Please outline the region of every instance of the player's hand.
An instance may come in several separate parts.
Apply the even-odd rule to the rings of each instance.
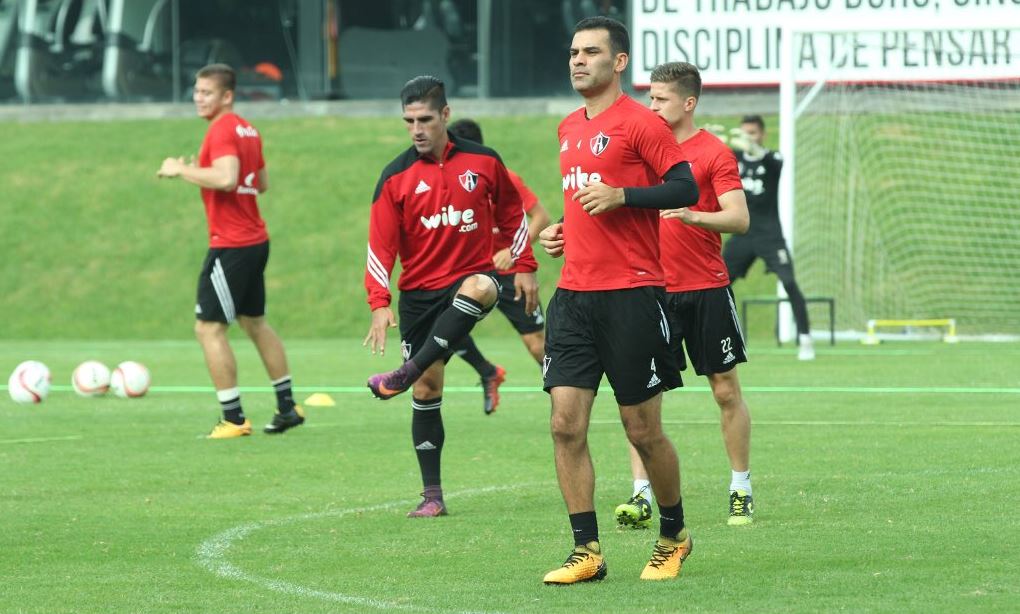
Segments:
[[[573,193],[572,199],[579,202],[588,214],[594,216],[614,210],[624,205],[624,192],[622,188],[615,188],[601,182],[590,183]]]
[[[160,168],[157,172],[157,176],[161,178],[172,178],[179,177],[187,164],[183,157],[174,158],[172,157],[167,157],[162,163]]]
[[[538,285],[535,273],[531,272],[524,273],[520,272],[515,274],[514,284],[515,290],[515,295],[514,300],[519,301],[523,295],[525,301],[525,313],[531,315],[538,309]]]
[[[743,152],[752,157],[758,157],[765,152],[765,148],[753,140],[745,131],[740,128],[735,128],[730,130],[730,135],[729,144],[735,149]]]
[[[397,323],[390,307],[381,307],[372,311],[372,321],[368,334],[363,342],[363,347],[369,346],[373,355],[378,351],[381,356],[385,354],[385,348],[387,329],[396,327]]]
[[[663,219],[678,219],[685,224],[692,225],[696,224],[701,220],[700,212],[692,210],[689,208],[678,208],[680,209],[660,210],[660,217]]]
[[[545,251],[550,257],[557,258],[563,255],[564,247],[564,241],[562,229],[563,223],[555,223],[548,226],[539,233],[539,242]]]
[[[493,263],[496,269],[501,271],[505,271],[513,266],[513,260],[511,254],[511,249],[508,247],[496,252],[493,256]]]

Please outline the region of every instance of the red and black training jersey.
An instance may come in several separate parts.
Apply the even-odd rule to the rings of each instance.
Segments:
[[[653,111],[623,94],[608,108],[589,121],[584,106],[566,117],[559,125],[560,161],[564,199],[564,263],[558,287],[580,291],[611,290],[665,284],[659,257],[658,225],[659,211],[625,207],[591,217],[571,196],[588,182],[599,181],[614,187],[644,187],[658,185],[668,170],[686,159],[667,123]]]
[[[211,248],[242,247],[258,244],[269,240],[266,226],[260,215],[257,203],[257,175],[264,166],[261,137],[256,129],[244,119],[233,113],[227,113],[217,119],[209,126],[200,150],[198,163],[201,168],[211,167],[214,160],[226,156],[236,156],[239,161],[239,175],[236,188],[231,192],[202,188],[201,193],[205,206],[209,235],[209,244]]]
[[[530,188],[526,185],[521,177],[511,170],[507,169],[509,176],[521,199],[523,211],[527,214],[538,204],[538,198]],[[538,264],[533,254],[533,250],[525,250],[515,262],[514,266],[504,273],[533,272],[537,270]],[[498,228],[494,228],[494,232],[498,232]],[[525,218],[526,222],[528,218],[526,214]]]
[[[384,169],[377,185],[370,215],[368,254],[365,281],[369,305],[373,310],[390,304],[389,278],[396,258],[400,258],[402,270],[398,283],[399,290],[433,290],[445,288],[466,275],[493,269],[492,256],[495,251],[510,246],[512,256],[519,260],[531,252],[526,222],[520,199],[498,154],[489,148],[470,141],[455,139],[452,135],[440,161],[421,155],[411,146]]]
[[[677,219],[662,219],[660,223],[660,241],[663,264],[666,276],[666,288],[669,293],[707,289],[727,286],[730,282],[726,265],[721,256],[721,238],[719,233],[696,226],[685,224]],[[701,130],[680,144],[686,158],[691,162],[693,174],[699,190],[699,202],[690,210],[710,212],[720,211],[719,196],[733,190],[743,190],[735,156],[730,149],[719,139],[708,131]]]

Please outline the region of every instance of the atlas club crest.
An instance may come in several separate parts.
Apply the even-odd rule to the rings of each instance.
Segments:
[[[462,187],[468,192],[472,192],[477,185],[478,175],[470,170],[468,170],[458,176],[459,181]]]
[[[606,150],[611,138],[600,131],[599,133],[590,139],[590,148],[594,156],[598,156]]]

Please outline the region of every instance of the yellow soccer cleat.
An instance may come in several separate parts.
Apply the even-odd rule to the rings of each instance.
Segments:
[[[212,430],[206,438],[209,439],[223,439],[250,436],[252,432],[252,426],[249,420],[245,419],[244,423],[239,425],[223,420],[216,424]]]
[[[665,580],[677,577],[681,570],[683,563],[690,554],[693,547],[693,540],[686,528],[679,533],[677,541],[659,536],[651,558],[639,577],[643,580]]]
[[[633,496],[626,502],[616,507],[615,512],[615,516],[620,529],[630,528],[637,529],[647,529],[651,526],[652,510],[649,500],[640,493]]]
[[[728,525],[733,526],[739,526],[751,524],[753,520],[754,507],[753,498],[749,493],[741,490],[731,491],[730,498],[730,508],[728,521]]]
[[[591,542],[585,546],[576,546],[562,566],[547,573],[542,581],[548,585],[567,585],[582,582],[600,581],[606,577],[607,569],[598,542]]]

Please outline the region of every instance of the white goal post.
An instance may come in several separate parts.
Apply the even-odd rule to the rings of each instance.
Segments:
[[[1020,335],[1020,20],[993,24],[985,20],[934,19],[882,26],[784,24],[782,35],[779,133],[784,166],[780,184],[780,219],[795,262],[798,282],[804,294],[835,297],[840,330],[862,335],[869,319],[955,319],[962,335]],[[784,304],[779,331],[784,342],[795,336],[788,305]]]

